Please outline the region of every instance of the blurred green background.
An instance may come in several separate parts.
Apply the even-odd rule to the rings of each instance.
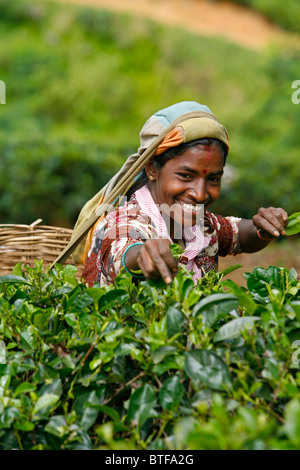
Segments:
[[[259,9],[273,21],[294,34],[294,38],[280,45],[272,45],[259,51],[250,50],[224,40],[204,37],[190,33],[181,28],[166,26],[144,19],[102,10],[50,2],[0,0],[0,79],[6,83],[6,105],[0,105],[0,223],[30,223],[41,217],[45,224],[72,227],[83,204],[100,189],[139,145],[138,134],[145,121],[157,110],[183,100],[194,100],[209,106],[229,131],[231,148],[228,160],[228,175],[225,179],[221,197],[213,210],[224,215],[251,217],[261,205],[282,206],[290,213],[300,210],[300,158],[300,105],[292,104],[292,82],[300,79],[299,14],[298,0],[272,1],[237,1]]]

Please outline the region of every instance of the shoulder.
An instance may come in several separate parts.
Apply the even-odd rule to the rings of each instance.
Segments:
[[[136,199],[133,195],[129,200],[123,203],[119,206],[114,209],[116,210],[111,210],[107,215],[98,222],[96,229],[97,232],[105,227],[107,229],[117,224],[118,225],[124,223],[128,223],[137,219],[142,220],[148,218],[147,214],[143,213]]]

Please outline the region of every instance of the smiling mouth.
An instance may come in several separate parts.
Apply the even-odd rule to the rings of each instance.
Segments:
[[[184,210],[185,212],[194,213],[200,214],[203,209],[204,209],[204,205],[202,204],[195,204],[197,205],[192,204],[188,204],[181,201],[176,201]]]

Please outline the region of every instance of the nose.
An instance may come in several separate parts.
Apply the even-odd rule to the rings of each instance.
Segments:
[[[205,178],[200,178],[200,179],[196,181],[194,185],[189,189],[188,193],[189,197],[193,198],[194,201],[199,204],[203,203],[209,199],[209,195],[207,191],[206,182]]]

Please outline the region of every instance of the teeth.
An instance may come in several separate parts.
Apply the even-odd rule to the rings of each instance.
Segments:
[[[202,204],[195,205],[189,204],[179,201],[180,205],[186,210],[190,212],[200,212],[202,208]]]

